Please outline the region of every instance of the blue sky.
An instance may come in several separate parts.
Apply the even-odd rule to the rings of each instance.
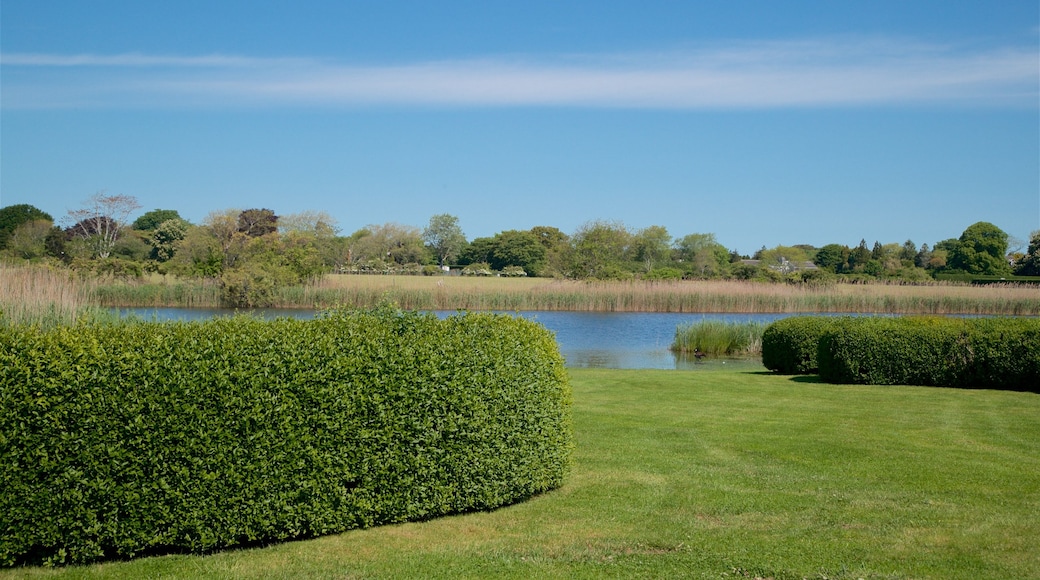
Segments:
[[[591,219],[619,221],[631,229],[663,224],[673,236],[711,232],[726,246],[750,254],[761,246],[902,241],[931,244],[958,235],[975,221],[990,221],[1022,241],[1040,226],[1040,12],[1037,1],[649,1],[632,2],[224,1],[4,0],[0,5],[0,206],[28,202],[60,218],[98,191],[136,196],[145,209],[174,209],[196,223],[214,209],[267,207],[282,215],[311,209],[330,212],[346,235],[368,224],[394,222],[421,227],[436,213],[456,214],[468,238],[546,224],[570,233]]]

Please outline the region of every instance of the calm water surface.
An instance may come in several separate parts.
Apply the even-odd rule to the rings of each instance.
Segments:
[[[649,369],[707,369],[736,368],[742,370],[764,370],[759,359],[706,359],[698,361],[679,356],[668,350],[679,325],[704,320],[721,320],[731,322],[769,322],[792,315],[788,314],[707,314],[528,311],[517,314],[542,324],[554,333],[568,367],[583,368]],[[135,315],[148,320],[196,320],[231,314],[235,311],[223,309],[160,308],[156,309],[120,309],[122,315]],[[315,311],[297,310],[263,309],[254,312],[268,318],[287,317],[306,319],[314,317]],[[440,316],[447,316],[455,312],[436,312]]]

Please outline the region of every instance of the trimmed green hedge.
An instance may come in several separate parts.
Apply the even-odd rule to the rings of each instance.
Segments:
[[[201,322],[84,325],[47,331],[22,327],[0,327],[0,564],[84,562],[162,552],[204,552],[227,547],[327,534],[349,529],[503,506],[562,485],[572,446],[569,385],[554,336],[540,325],[508,315],[464,314],[445,319],[383,307],[375,311],[340,311],[309,321],[237,317]]]
[[[890,384],[1022,390],[1040,392],[1040,320],[1016,318],[983,318],[975,319],[912,317],[889,318],[843,318],[835,321],[833,328],[821,336],[819,347],[819,372],[822,379],[831,383]]]
[[[820,337],[833,326],[834,318],[815,316],[796,316],[775,321],[766,328],[762,336],[762,354],[763,364],[767,369],[786,374],[815,374],[818,370],[817,356]]]

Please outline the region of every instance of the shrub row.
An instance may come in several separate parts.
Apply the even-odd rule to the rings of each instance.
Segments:
[[[444,319],[382,307],[374,311],[338,311],[310,321],[237,317],[198,322],[83,325],[47,331],[24,327],[0,327],[0,565],[77,563],[163,552],[204,552],[227,547],[334,533],[348,529],[498,507],[560,486],[567,467],[571,445],[569,386],[555,339],[544,327],[518,317],[488,314],[461,314]]]
[[[1040,391],[1040,319],[961,319],[908,317],[904,318],[877,318],[843,319],[821,337],[819,351],[819,371],[822,379],[829,382],[886,385],[894,384]]]
[[[824,333],[832,328],[835,319],[826,317],[798,316],[783,319],[773,322],[762,333],[762,347],[763,365],[768,369],[785,374],[814,374],[818,372],[817,352],[820,339]]]
[[[763,335],[763,361],[767,368],[786,373],[811,373],[817,368],[821,378],[827,382],[887,385],[893,384],[1040,391],[1040,320],[1023,318],[981,318],[973,319],[936,317],[838,318],[796,317],[775,322]]]

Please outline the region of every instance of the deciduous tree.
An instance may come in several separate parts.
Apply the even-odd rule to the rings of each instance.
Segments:
[[[439,214],[431,217],[428,226],[423,230],[422,238],[436,258],[439,265],[444,266],[455,260],[466,245],[466,238],[458,222],[458,217],[448,214]]]
[[[239,217],[243,212],[236,209],[225,209],[227,210],[210,212],[201,224],[217,243],[221,255],[222,269],[227,269],[234,265],[247,239],[247,235],[239,229]],[[196,245],[202,239],[197,236],[192,236],[192,244]]]
[[[665,227],[654,225],[637,231],[632,238],[632,250],[635,259],[643,264],[644,272],[649,273],[655,265],[668,257],[672,241],[672,237]]]
[[[545,265],[541,275],[561,276],[571,270],[570,260],[572,252],[572,248],[569,242],[569,236],[557,228],[549,226],[536,226],[530,230],[546,249]]]
[[[131,227],[135,230],[146,231],[154,231],[161,224],[169,220],[175,219],[184,221],[176,210],[160,209],[156,209],[145,213],[137,218],[133,223]]]
[[[1015,274],[1023,276],[1040,276],[1040,230],[1036,230],[1031,233],[1029,244],[1025,254],[1016,267]]]
[[[631,235],[621,222],[593,221],[582,225],[571,238],[574,251],[574,276],[580,278],[604,278],[614,277],[628,250],[631,239]]]
[[[253,208],[242,211],[237,218],[237,227],[238,231],[250,237],[260,237],[269,234],[278,232],[278,217],[272,210],[264,208],[260,209]]]
[[[10,255],[24,259],[31,259],[43,257],[47,253],[46,240],[52,228],[52,222],[45,219],[40,219],[22,223],[13,231],[8,239],[6,250]]]
[[[849,247],[839,244],[827,244],[818,250],[815,255],[813,260],[815,265],[821,269],[836,273],[843,271],[847,266],[847,260],[849,253]]]
[[[150,257],[155,260],[161,262],[165,262],[171,259],[175,253],[177,243],[183,240],[190,226],[186,221],[178,217],[166,220],[157,226],[151,233],[149,240],[152,247]]]
[[[371,225],[364,228],[365,234],[359,237],[353,247],[357,262],[365,262],[377,260],[389,263],[403,264],[424,262],[426,257],[426,250],[423,244],[420,230],[415,227],[389,222],[381,225]]]
[[[318,238],[331,238],[338,234],[339,228],[336,220],[328,212],[309,210],[285,215],[279,217],[277,223],[278,230],[282,233],[298,233],[312,235]]]
[[[19,226],[25,223],[40,220],[44,220],[49,222],[53,222],[53,218],[45,212],[29,204],[17,204],[0,208],[0,249],[4,248],[9,237]]]
[[[978,275],[1010,275],[1010,266],[1006,260],[1008,237],[1006,233],[998,227],[988,222],[977,222],[966,229],[959,239],[959,243],[956,249],[950,253],[948,261],[949,267]]]
[[[684,264],[688,273],[698,277],[714,277],[728,272],[732,261],[732,253],[718,242],[714,233],[695,233],[684,236],[674,243],[676,259]]]
[[[546,250],[535,235],[528,231],[509,230],[498,234],[493,238],[490,255],[490,264],[495,269],[501,271],[511,266],[520,267],[529,275],[534,276],[540,275],[545,262]]]
[[[69,211],[69,217],[75,224],[66,232],[75,237],[86,239],[95,257],[106,258],[110,255],[120,234],[120,228],[125,225],[130,214],[139,209],[140,205],[135,197],[127,195],[106,195],[100,191],[86,201],[84,208]]]

